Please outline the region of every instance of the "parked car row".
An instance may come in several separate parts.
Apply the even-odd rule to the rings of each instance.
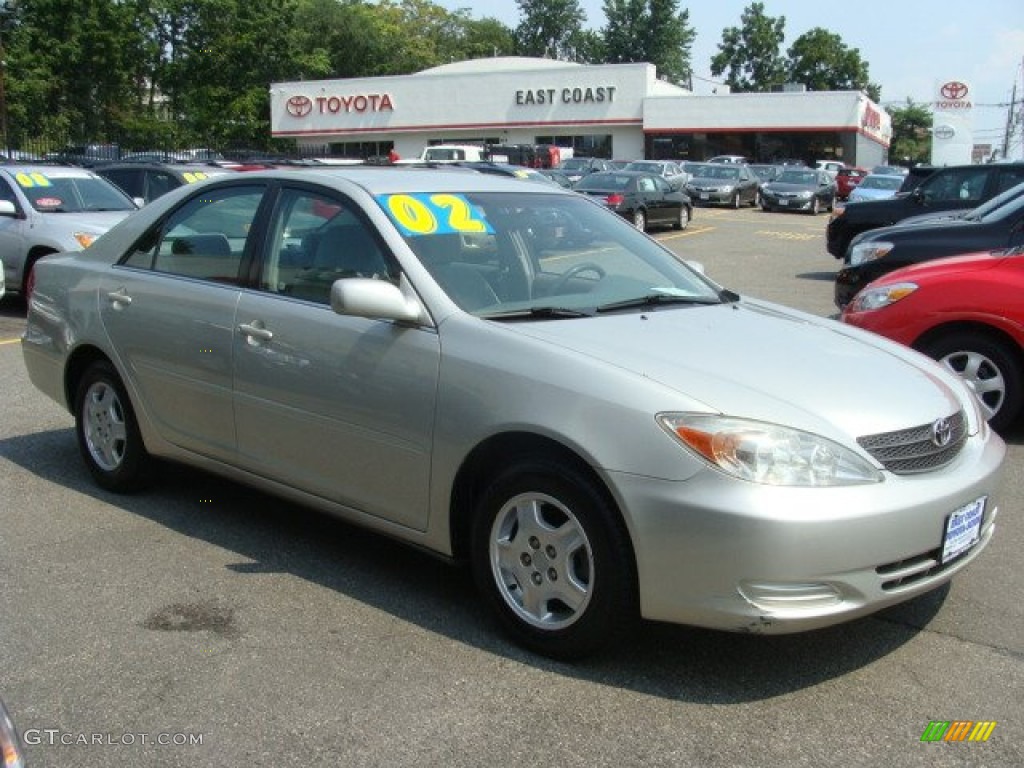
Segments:
[[[927,354],[964,379],[975,394],[991,427],[1002,431],[1016,423],[1024,411],[1024,164],[954,166],[928,171],[917,186],[890,199],[874,202],[851,202],[829,224],[829,250],[849,228],[860,227],[843,252],[844,265],[835,277],[835,299],[843,321],[882,334]],[[871,174],[860,187],[875,177],[893,180],[900,178],[889,174]],[[880,225],[888,216],[896,219],[895,223]],[[846,229],[835,223],[846,221]]]

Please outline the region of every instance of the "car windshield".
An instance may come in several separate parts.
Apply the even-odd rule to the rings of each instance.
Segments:
[[[22,191],[36,210],[45,213],[58,213],[133,210],[135,207],[131,200],[110,183],[101,178],[88,176],[63,176],[37,172],[31,174],[19,173],[16,178]]]
[[[785,170],[776,179],[777,183],[800,185],[814,185],[816,182],[816,176],[813,172],[792,170]]]
[[[631,170],[640,171],[657,174],[661,174],[665,168],[661,164],[649,162],[631,162],[624,170]]]
[[[633,177],[630,173],[596,172],[583,177],[573,188],[578,191],[622,191],[628,187]]]
[[[869,175],[861,181],[858,188],[863,189],[897,190],[902,184],[904,180],[903,177],[897,176]]]
[[[436,196],[384,195],[377,198],[414,253],[457,305],[479,317],[505,320],[580,317],[603,311],[626,311],[663,305],[700,305],[723,302],[722,289],[681,261],[677,256],[606,208],[578,195],[494,192]]]
[[[999,194],[972,210],[970,214],[970,218],[975,219],[981,219],[987,216],[991,212],[996,210],[1002,207],[1008,203],[1020,197],[1024,196],[1024,183],[1021,183]]]
[[[570,158],[560,163],[562,164],[558,167],[563,170],[582,170],[588,168],[590,164],[590,160],[587,158]]]

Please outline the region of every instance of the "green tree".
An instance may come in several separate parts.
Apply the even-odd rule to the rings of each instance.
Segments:
[[[603,30],[605,45],[605,61],[610,63],[631,62],[649,62],[655,65],[660,76],[674,82],[688,81],[691,74],[691,47],[696,33],[689,24],[689,11],[678,11],[678,0],[605,0],[603,7],[607,23]]]
[[[870,83],[867,63],[862,60],[858,49],[847,48],[839,36],[820,27],[812,29],[799,37],[787,51],[789,59],[789,81],[803,84],[811,91],[837,91],[850,90],[865,91],[876,103],[880,98],[880,86]]]
[[[927,105],[914,103],[909,97],[903,106],[889,106],[888,111],[892,120],[892,135],[889,152],[889,156],[892,162],[910,165],[929,162],[931,155],[931,133],[933,116]]]
[[[774,18],[765,15],[763,3],[754,2],[743,11],[741,18],[742,26],[726,28],[723,32],[722,41],[719,45],[719,52],[711,59],[711,74],[718,77],[726,73],[725,82],[736,92],[770,91],[773,86],[783,83],[787,77],[787,68],[785,60],[779,52],[784,39],[785,16]]]
[[[515,0],[521,12],[521,21],[515,32],[519,53],[526,56],[548,57],[553,59],[574,60],[575,54],[572,43],[574,36],[581,31],[586,18],[578,0]]]
[[[12,26],[6,39],[6,89],[9,129],[12,141],[24,137],[57,139],[70,133],[73,140],[103,139],[114,134],[133,101],[136,84],[137,62],[144,59],[145,53],[135,27],[135,6],[129,3],[106,0],[24,0],[16,9]]]

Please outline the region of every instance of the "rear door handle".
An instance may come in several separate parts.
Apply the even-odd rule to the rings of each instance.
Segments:
[[[132,303],[132,299],[127,293],[126,288],[122,286],[115,291],[109,292],[107,294],[108,299],[116,310],[127,306]]]

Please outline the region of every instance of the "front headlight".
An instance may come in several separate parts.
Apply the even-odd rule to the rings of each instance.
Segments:
[[[873,288],[866,288],[856,295],[849,308],[849,312],[859,312],[877,310],[895,303],[908,296],[918,289],[916,284],[909,282],[902,282]]]
[[[730,195],[734,190],[734,186],[728,185],[719,188],[718,190],[720,193]]]
[[[881,258],[888,254],[894,246],[894,243],[883,241],[871,241],[853,245],[850,252],[851,254],[850,265],[855,266],[873,260]]]
[[[24,768],[25,764],[23,752],[17,732],[4,704],[0,700],[0,753],[4,759],[0,765],[4,768]]]
[[[797,197],[801,199],[809,199],[813,194],[811,191],[803,190],[798,193]]]
[[[717,468],[736,478],[769,485],[815,487],[854,485],[881,482],[882,475],[864,459],[850,449],[818,435],[771,423],[711,414],[681,413],[664,413],[657,416],[658,423],[673,437]]]

